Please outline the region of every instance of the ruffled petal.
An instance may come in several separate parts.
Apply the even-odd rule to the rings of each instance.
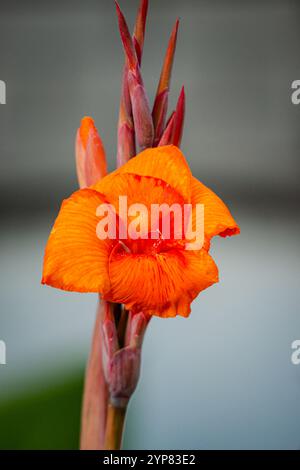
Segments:
[[[213,260],[205,250],[195,252],[175,249],[154,255],[136,255],[117,250],[112,252],[109,264],[109,272],[111,283],[111,290],[106,296],[107,300],[126,304],[127,310],[142,311],[162,317],[172,317],[177,315],[188,316],[190,312],[190,303],[201,291],[218,281],[218,270]]]
[[[239,227],[232,216],[229,210],[222,200],[211,190],[195,178],[192,176],[192,204],[194,209],[196,204],[204,204],[204,225],[205,239],[209,242],[212,237],[218,235],[223,237],[235,235],[240,233]],[[193,216],[195,215],[195,211],[193,208]],[[193,229],[195,224],[193,220]]]
[[[184,156],[177,146],[171,145],[147,149],[128,161],[127,163],[111,174],[99,181],[93,188],[102,193],[104,188],[113,183],[116,175],[131,174],[140,177],[150,177],[162,180],[168,185],[179,193],[183,197],[186,202],[189,202],[191,197],[191,181],[192,175]]]
[[[108,291],[110,287],[108,272],[108,264],[109,254],[115,241],[109,240],[100,240],[97,236],[96,230],[99,219],[96,215],[96,211],[99,205],[105,202],[104,197],[92,189],[83,189],[75,193],[63,202],[58,216],[52,230],[46,247],[44,261],[42,283],[64,290],[82,292],[99,292],[104,293]]]

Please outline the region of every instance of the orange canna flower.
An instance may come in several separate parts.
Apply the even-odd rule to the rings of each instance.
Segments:
[[[201,291],[218,281],[218,269],[208,252],[211,238],[217,235],[225,237],[238,234],[240,230],[225,204],[216,194],[193,177],[183,154],[175,145],[168,145],[155,148],[146,149],[127,163],[92,186],[78,191],[64,201],[49,238],[45,253],[42,283],[64,290],[82,292],[100,292],[105,300],[126,305],[126,309],[136,312],[142,311],[148,314],[163,317],[172,317],[177,315],[188,316],[190,312],[190,304]],[[150,208],[151,204],[191,204],[193,208],[199,203],[204,205],[204,246],[199,250],[185,250],[185,240],[172,237],[166,240],[159,235],[157,239],[133,239],[127,231],[126,239],[99,239],[96,232],[99,219],[97,208],[104,203],[109,203],[115,208],[119,225],[124,222],[120,217],[119,196],[127,196],[128,204],[140,203]]]
[[[217,235],[224,237],[237,234],[241,231],[223,201],[193,176],[180,149],[185,117],[185,90],[182,86],[175,109],[169,113],[168,106],[172,70],[176,46],[179,20],[175,22],[164,59],[152,112],[145,87],[141,69],[148,5],[148,0],[141,0],[132,36],[117,1],[116,8],[125,61],[123,70],[117,140],[117,170],[107,175],[107,168],[104,147],[93,120],[89,117],[83,118],[76,135],[76,167],[80,189],[63,202],[53,227],[45,250],[42,283],[68,291],[100,293],[100,298],[91,351],[86,374],[81,427],[81,449],[120,449],[127,404],[138,382],[141,360],[141,349],[144,335],[152,315],[162,317],[189,316],[191,303],[200,292],[218,281],[218,268],[209,253],[211,238]],[[201,220],[201,235],[198,223],[199,213]],[[135,157],[137,148],[143,151]]]

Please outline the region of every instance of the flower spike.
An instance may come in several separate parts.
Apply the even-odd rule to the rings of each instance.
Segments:
[[[154,315],[163,318],[178,316],[188,317],[191,310],[190,305],[197,295],[218,281],[218,268],[209,253],[211,239],[217,235],[224,237],[240,234],[240,230],[227,207],[216,194],[193,176],[184,155],[179,148],[182,137],[185,113],[185,92],[183,86],[175,109],[166,122],[170,85],[179,23],[178,19],[172,30],[164,60],[153,108],[151,113],[140,69],[144,43],[148,0],[141,0],[132,37],[117,1],[116,8],[125,57],[118,127],[117,170],[107,175],[105,154],[101,139],[91,118],[85,116],[76,134],[76,163],[80,189],[64,200],[49,237],[45,251],[42,283],[68,291],[98,293],[99,300],[91,350],[86,371],[81,424],[81,449],[120,450],[127,404],[138,383],[143,339],[149,323]],[[143,209],[137,222],[131,211],[137,205]],[[144,150],[136,155],[136,144]],[[155,206],[159,208],[158,212],[152,211]]]
[[[153,108],[152,115],[154,125],[155,133],[155,144],[158,143],[162,135],[164,129],[168,103],[168,97],[169,93],[172,69],[176,47],[178,29],[179,25],[179,19],[177,19],[171,34],[163,65],[157,90]]]

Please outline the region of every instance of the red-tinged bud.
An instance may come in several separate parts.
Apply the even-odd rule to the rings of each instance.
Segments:
[[[167,50],[165,56],[163,65],[157,90],[153,108],[152,115],[154,125],[155,133],[155,137],[154,144],[157,145],[162,135],[165,124],[166,117],[168,104],[168,94],[170,87],[171,77],[174,58],[176,48],[177,36],[179,24],[179,20],[177,19],[171,34]]]
[[[164,130],[168,106],[168,102],[169,90],[165,89],[156,97],[152,113],[153,121],[155,120],[155,131],[154,146],[157,146],[162,136]]]
[[[124,65],[123,75],[121,97],[120,106],[118,126],[117,145],[117,166],[119,167],[126,163],[129,159],[136,155],[135,136],[132,114],[132,110],[129,90],[127,77],[128,73],[128,69],[127,64]]]
[[[130,347],[134,347],[141,348],[143,340],[146,329],[151,317],[143,312],[135,313],[129,311],[129,317],[126,331],[125,344],[132,346]]]
[[[134,391],[137,385],[140,373],[141,353],[141,348],[134,348],[126,347],[116,352],[109,364],[109,368],[108,373],[109,377],[109,381],[110,403],[114,406],[120,408],[126,407],[130,398]]]
[[[175,119],[175,111],[173,111],[168,121],[164,132],[159,142],[158,146],[171,145],[173,142],[173,138]]]
[[[76,155],[76,166],[78,179],[80,188],[82,188],[90,186],[98,181],[107,174],[107,168],[105,152],[102,141],[95,126],[92,118],[88,117],[84,117],[81,122],[81,125],[77,132],[76,139],[76,145],[75,149]]]
[[[113,308],[112,304],[108,303],[107,302],[107,306],[103,323],[103,344],[104,348],[103,353],[104,369],[105,377],[109,383],[109,378],[107,373],[108,367],[109,362],[113,356],[117,351],[119,347],[118,336],[114,317],[112,312]]]
[[[164,132],[159,142],[158,146],[168,145],[172,144],[180,147],[183,131],[185,112],[185,96],[184,87],[182,87],[181,92],[179,96],[177,104],[176,109],[171,115],[169,119]]]
[[[169,41],[161,73],[158,88],[158,94],[166,88],[168,88],[170,85],[171,76],[174,59],[176,47],[178,30],[179,26],[179,19],[177,19],[173,28]]]
[[[118,141],[117,164],[118,168],[123,165],[131,158],[136,155],[135,139],[135,135],[133,127],[128,125],[127,123],[124,123],[119,126],[118,133]]]
[[[103,346],[103,366],[105,378],[109,389],[109,399],[111,404],[119,408],[126,407],[130,398],[134,391],[138,382],[140,370],[141,356],[141,348],[145,331],[150,318],[143,313],[138,313],[126,312],[128,316],[124,347],[119,348],[118,333],[115,320],[111,309],[108,309],[103,324],[103,335],[104,339]]]
[[[119,29],[124,49],[125,54],[127,59],[128,67],[131,69],[135,69],[138,64],[138,60],[132,39],[124,16],[117,1],[115,1],[119,25]]]
[[[127,76],[128,72],[128,65],[126,60],[123,72],[120,107],[118,127],[117,161],[117,165],[118,167],[126,163],[131,158],[136,155],[135,136],[130,95]],[[146,21],[148,6],[148,0],[141,0],[136,20],[133,38],[133,42],[139,65],[141,65],[144,41]]]
[[[136,75],[129,70],[128,75],[128,81],[131,99],[135,131],[137,141],[141,149],[147,148],[152,146],[154,134],[153,123],[151,115],[149,103],[144,86],[137,80]]]
[[[134,125],[137,141],[141,149],[152,146],[154,135],[153,123],[148,99],[140,71],[139,64],[133,41],[130,34],[125,18],[117,2],[116,1],[116,6],[119,23],[119,28],[125,54],[128,68],[127,78],[131,101]]]
[[[184,124],[185,110],[185,91],[183,86],[182,88],[178,100],[175,113],[175,119],[173,135],[172,139],[173,141],[172,143],[178,147],[180,147],[183,131]]]
[[[146,22],[148,7],[148,0],[141,0],[141,1],[137,16],[135,26],[133,37],[133,41],[136,52],[136,53],[138,60],[140,66],[142,57],[144,43],[145,31]]]
[[[120,117],[122,121],[130,119],[132,122],[132,111],[130,95],[127,76],[128,74],[128,67],[126,62],[123,69],[122,85],[121,90],[121,100],[120,113]]]

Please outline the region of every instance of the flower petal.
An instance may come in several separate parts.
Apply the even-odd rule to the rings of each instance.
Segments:
[[[204,224],[205,238],[209,241],[214,236],[219,235],[223,237],[240,234],[240,230],[227,207],[217,195],[194,177],[192,177],[192,205],[199,204],[204,204]]]
[[[45,252],[42,283],[64,290],[82,292],[99,292],[104,293],[108,291],[110,287],[108,272],[108,258],[113,242],[109,240],[101,240],[97,237],[96,230],[99,219],[96,215],[97,207],[105,201],[102,195],[91,189],[83,189],[76,192],[69,198],[64,201],[50,235]]]
[[[213,260],[207,252],[203,250],[196,252],[174,249],[154,255],[135,255],[122,252],[113,251],[109,262],[109,271],[111,282],[111,290],[105,298],[114,302],[124,303],[127,309],[137,311],[143,311],[153,315],[168,317],[179,315],[188,316],[190,312],[190,303],[201,291],[218,281],[218,270]]]
[[[168,145],[155,148],[146,149],[117,170],[101,180],[93,188],[102,193],[104,188],[109,184],[113,184],[113,179],[116,174],[132,174],[138,176],[152,177],[163,181],[177,191],[183,197],[186,202],[189,202],[191,197],[191,181],[192,175],[184,156],[180,150],[175,145]]]

